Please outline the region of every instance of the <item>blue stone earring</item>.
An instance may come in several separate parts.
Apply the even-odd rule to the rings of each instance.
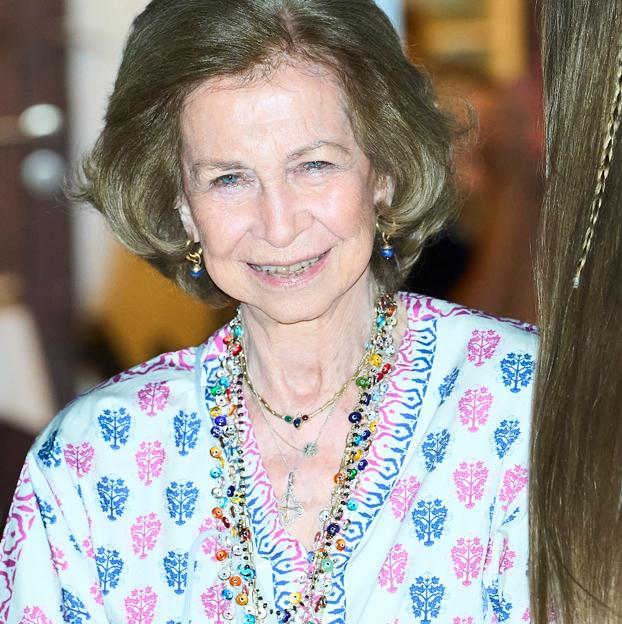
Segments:
[[[196,280],[200,279],[205,273],[205,269],[202,262],[203,251],[200,246],[194,251],[190,252],[186,254],[185,258],[190,264],[189,273],[192,278]],[[188,248],[192,246],[192,241],[188,241]]]
[[[395,254],[395,249],[393,245],[392,245],[386,232],[379,227],[378,222],[376,225],[379,232],[382,238],[382,245],[380,249],[381,256],[386,260],[390,260],[394,258]]]

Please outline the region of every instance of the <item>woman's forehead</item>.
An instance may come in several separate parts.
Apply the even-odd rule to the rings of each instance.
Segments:
[[[283,64],[268,75],[249,80],[242,80],[238,77],[228,77],[208,80],[195,90],[188,98],[182,114],[182,126],[186,140],[192,142],[193,137],[209,133],[214,140],[234,138],[244,139],[244,131],[252,133],[285,133],[289,131],[305,134],[317,140],[332,138],[353,138],[344,96],[336,78],[326,69],[312,71],[289,64]]]
[[[275,56],[238,74],[217,76],[205,80],[199,89],[223,90],[236,90],[247,87],[260,86],[265,84],[282,80],[286,82],[293,77],[305,76],[319,80],[333,83],[337,88],[341,90],[341,82],[333,69],[326,64],[300,58],[274,55]]]

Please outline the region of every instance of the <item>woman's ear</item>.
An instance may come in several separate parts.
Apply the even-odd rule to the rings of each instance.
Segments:
[[[395,187],[395,186],[392,176],[383,176],[377,178],[374,190],[374,205],[378,206],[383,205],[388,207],[392,205]]]
[[[176,209],[178,210],[184,229],[189,239],[196,243],[200,241],[199,231],[195,223],[191,210],[187,201],[185,200],[181,200]]]

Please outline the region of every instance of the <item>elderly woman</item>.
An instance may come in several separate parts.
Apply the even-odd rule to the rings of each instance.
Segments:
[[[102,212],[123,243],[187,289],[212,303],[239,301],[236,317],[201,346],[161,356],[121,374],[76,400],[39,436],[22,473],[2,548],[0,619],[10,622],[163,622],[430,623],[523,622],[529,619],[526,568],[526,453],[534,339],[526,327],[421,296],[394,292],[427,239],[441,228],[451,210],[450,126],[435,104],[427,79],[405,59],[391,24],[371,0],[154,0],[134,23],[99,142],[85,166],[81,194]]]

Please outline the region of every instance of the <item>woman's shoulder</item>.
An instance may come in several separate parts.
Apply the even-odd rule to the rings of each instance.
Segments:
[[[203,344],[159,355],[118,374],[83,393],[71,402],[52,420],[38,437],[31,452],[47,467],[61,462],[61,451],[69,449],[89,449],[103,444],[119,451],[132,440],[166,435],[176,419],[200,418],[201,403],[198,394],[201,390],[202,376],[207,363],[218,357],[218,338],[222,330],[218,330]]]
[[[429,359],[427,382],[427,390],[434,405],[458,409],[471,399],[481,399],[498,407],[503,406],[528,418],[535,376],[538,336],[536,329],[528,323],[500,318],[455,304],[424,296],[404,293],[402,296],[408,311],[410,334],[407,350],[417,346],[420,357],[402,357],[406,361],[413,361],[419,368],[423,357]],[[500,409],[496,413],[500,416],[504,411]]]
[[[422,321],[432,321],[444,343],[461,350],[466,347],[468,361],[480,361],[480,358],[494,351],[503,343],[504,347],[536,352],[538,342],[538,329],[533,325],[526,322],[497,316],[458,304],[427,296],[411,293],[399,293],[406,306],[409,323],[411,327]]]

